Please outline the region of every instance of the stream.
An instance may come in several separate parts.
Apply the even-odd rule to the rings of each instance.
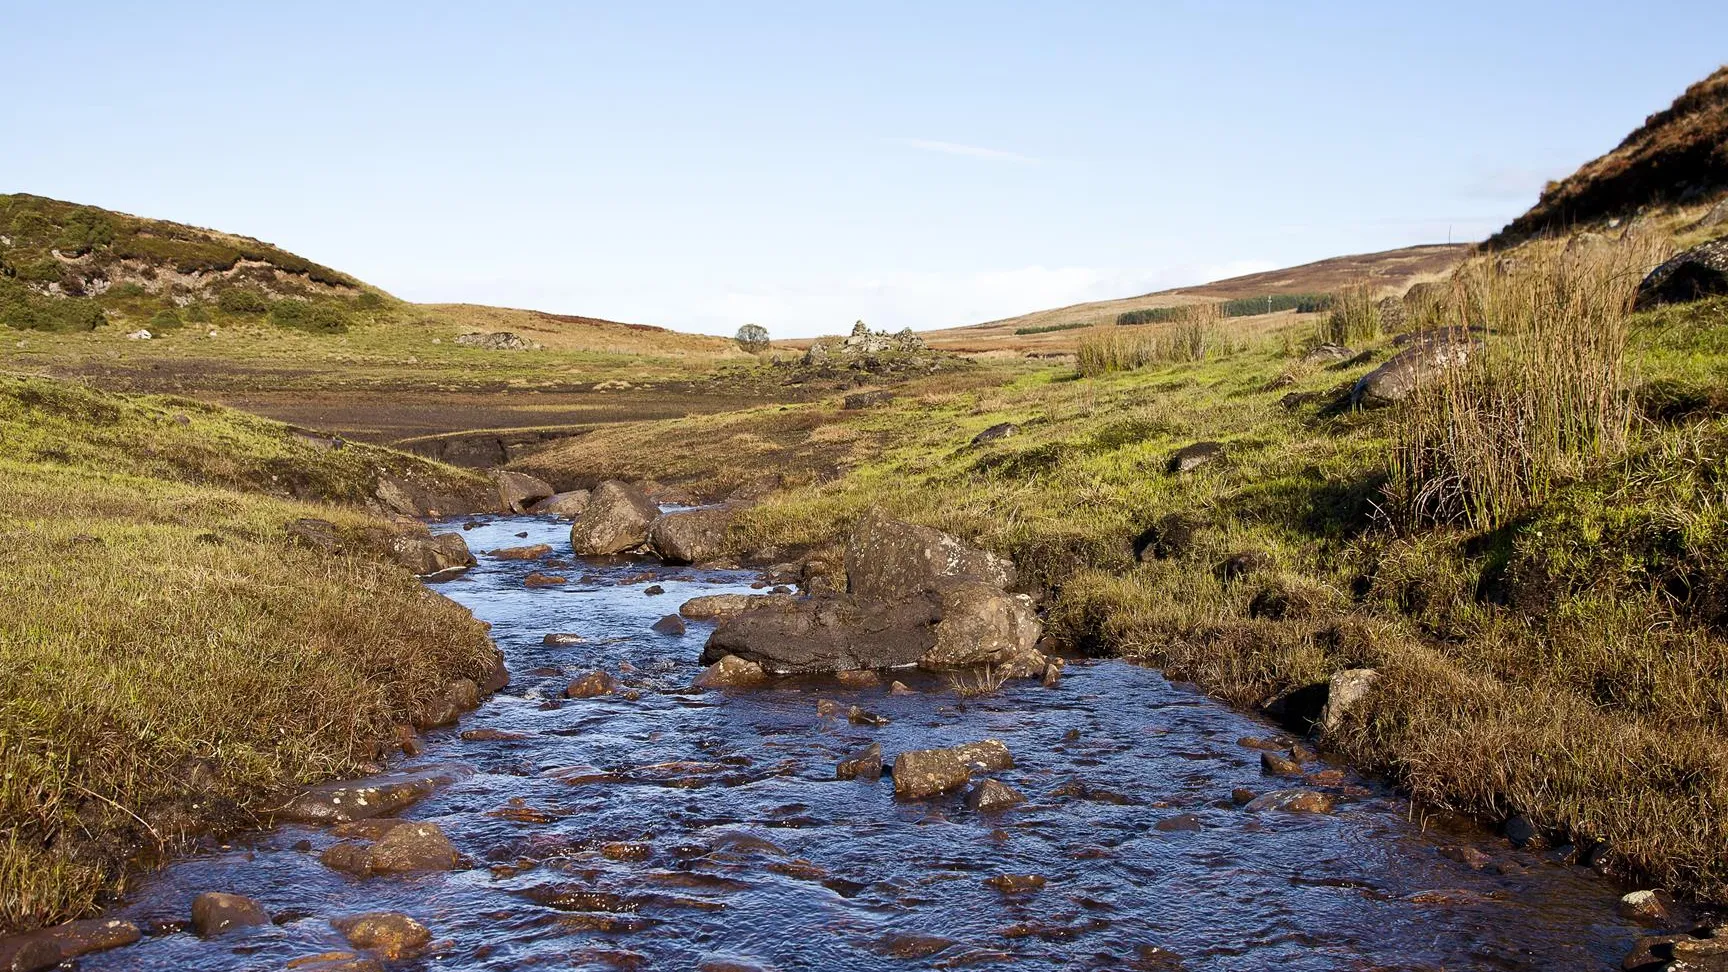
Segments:
[[[1547,852],[1520,852],[1472,824],[1412,820],[1409,800],[1337,766],[1311,765],[1341,801],[1329,815],[1246,809],[1231,801],[1238,787],[1260,794],[1298,784],[1264,777],[1248,737],[1294,741],[1270,722],[1231,710],[1148,669],[1116,661],[1072,661],[1055,689],[1027,680],[963,701],[942,680],[903,674],[911,695],[810,678],[737,693],[690,689],[710,624],[692,622],[682,637],[649,629],[694,595],[750,591],[753,572],[699,571],[640,560],[594,560],[556,569],[573,580],[565,587],[525,588],[523,576],[545,565],[487,557],[496,548],[544,542],[568,551],[568,524],[529,517],[490,517],[464,534],[480,565],[436,588],[490,623],[513,682],[454,727],[427,733],[425,753],[398,766],[458,765],[472,770],[400,815],[439,824],[472,866],[462,870],[358,879],[323,866],[317,855],[338,839],[319,826],[282,825],[176,861],[141,881],[110,913],[157,931],[136,945],[80,959],[82,970],[281,970],[298,957],[350,948],[329,920],[368,911],[401,910],[428,925],[435,941],[425,954],[387,967],[416,970],[596,969],[877,970],[922,968],[1300,970],[1561,970],[1615,968],[1640,928],[1615,914],[1620,888]],[[1005,741],[1017,767],[992,774],[1030,800],[1001,814],[970,812],[958,794],[916,803],[896,802],[891,781],[835,781],[835,763],[874,741],[894,753],[988,738]],[[183,929],[194,895],[215,889],[258,899],[276,922],[206,941]],[[564,700],[564,686],[597,668],[613,674],[627,694]],[[1006,894],[985,881],[999,875],[1041,875],[1042,888]],[[880,728],[847,721],[851,704],[891,720]],[[480,728],[524,737],[470,742],[459,734]],[[583,644],[547,646],[547,633],[580,634]],[[840,717],[818,715],[818,698],[840,702]]]

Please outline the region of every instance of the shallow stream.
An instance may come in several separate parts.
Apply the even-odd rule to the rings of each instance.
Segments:
[[[426,753],[402,765],[459,764],[473,771],[401,815],[438,823],[473,866],[456,872],[356,879],[323,867],[317,854],[337,840],[321,827],[284,826],[178,861],[147,880],[112,912],[151,928],[183,925],[195,894],[212,889],[254,896],[277,923],[207,941],[178,929],[81,962],[87,970],[277,970],[299,956],[348,948],[329,919],[382,909],[408,912],[433,930],[433,951],[390,968],[441,970],[696,968],[862,970],[925,968],[1282,970],[1587,969],[1615,967],[1639,930],[1614,912],[1620,890],[1583,868],[1523,851],[1468,825],[1422,826],[1397,794],[1331,766],[1310,765],[1341,802],[1330,815],[1242,809],[1230,797],[1238,787],[1262,793],[1297,784],[1261,776],[1259,752],[1238,740],[1289,737],[1146,669],[1118,662],[1073,662],[1056,689],[1029,680],[963,703],[943,682],[906,676],[911,695],[814,680],[737,693],[690,690],[708,625],[693,623],[683,637],[649,630],[693,595],[748,591],[753,574],[667,567],[645,561],[593,561],[556,569],[573,580],[567,587],[524,588],[523,577],[543,564],[492,559],[484,551],[542,541],[567,551],[566,524],[502,516],[464,533],[480,566],[437,588],[492,624],[514,680],[455,727],[428,734]],[[873,741],[893,753],[987,738],[1004,740],[1018,765],[994,775],[1031,799],[998,815],[969,812],[958,795],[917,803],[895,802],[891,782],[835,781],[834,763]],[[602,668],[638,697],[561,698],[570,680]],[[1006,895],[985,880],[1002,874],[1043,876],[1042,889]],[[843,714],[854,703],[891,721],[881,728],[850,723]],[[526,735],[520,740],[466,741],[458,733],[482,728]],[[546,646],[547,633],[580,634],[583,644]],[[839,718],[818,716],[818,699],[840,702]]]

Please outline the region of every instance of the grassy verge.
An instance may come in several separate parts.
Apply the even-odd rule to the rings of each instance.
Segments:
[[[87,913],[103,894],[123,887],[128,862],[180,848],[205,833],[247,823],[287,786],[362,770],[394,727],[433,701],[448,679],[485,672],[492,653],[482,625],[399,569],[365,555],[331,556],[291,546],[283,526],[305,515],[332,520],[360,551],[383,525],[358,506],[385,470],[461,481],[462,473],[360,445],[325,452],[275,424],[183,400],[126,398],[36,379],[0,378],[0,578],[7,610],[0,617],[0,934]]]
[[[1234,704],[1252,706],[1350,667],[1381,670],[1375,702],[1331,736],[1328,744],[1435,804],[1499,818],[1522,813],[1563,839],[1607,843],[1616,866],[1660,885],[1720,901],[1728,896],[1728,824],[1718,810],[1728,795],[1728,434],[1728,300],[1627,318],[1611,306],[1577,324],[1613,324],[1625,347],[1598,384],[1505,385],[1518,350],[1571,333],[1500,306],[1489,319],[1485,363],[1455,386],[1452,403],[1512,404],[1545,416],[1572,391],[1609,391],[1595,401],[1613,425],[1535,427],[1501,451],[1456,449],[1444,469],[1492,515],[1439,518],[1402,511],[1386,488],[1413,467],[1392,462],[1396,444],[1434,441],[1435,395],[1377,413],[1324,407],[1355,379],[1397,350],[1384,336],[1343,364],[1303,364],[1297,349],[1320,339],[1312,321],[1239,334],[1203,360],[1102,369],[1083,379],[1063,368],[1001,367],[965,387],[928,384],[879,409],[849,413],[823,403],[603,429],[532,458],[534,467],[555,475],[626,473],[725,489],[770,468],[801,469],[788,488],[747,514],[734,536],[741,551],[831,545],[869,504],[968,537],[1014,557],[1046,594],[1053,630],[1078,647],[1148,660]],[[1223,443],[1224,459],[1182,476],[1166,471],[1172,452],[1200,440]],[[1525,478],[1510,491],[1479,475],[1493,457]],[[1019,435],[973,446],[975,433],[1005,420],[1020,426]],[[1576,362],[1601,366],[1613,348],[1581,348]],[[1533,369],[1567,366],[1558,352],[1532,361]]]

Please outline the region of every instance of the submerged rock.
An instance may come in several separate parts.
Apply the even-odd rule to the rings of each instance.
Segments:
[[[545,544],[534,544],[534,545],[500,548],[492,551],[490,556],[502,560],[536,560],[548,557],[552,554],[552,546]]]
[[[932,597],[920,596],[895,605],[863,601],[844,595],[829,595],[760,605],[722,621],[710,637],[702,655],[703,663],[712,663],[731,655],[756,663],[769,673],[788,674],[912,666],[936,643],[935,626],[940,619],[940,604]]]
[[[580,555],[603,555],[620,553],[640,546],[647,542],[650,526],[659,514],[659,508],[638,488],[619,481],[609,480],[602,483],[592,491],[586,511],[572,526],[571,540],[574,551]]]
[[[437,824],[421,822],[404,822],[390,828],[371,846],[348,841],[333,845],[321,855],[320,859],[327,867],[361,876],[429,871],[449,871],[461,867],[461,857]]]
[[[970,783],[973,770],[1000,770],[1013,768],[1013,759],[1005,744],[997,740],[986,740],[940,749],[914,750],[901,753],[896,759],[893,768],[896,797],[903,799],[920,799],[957,789]]]
[[[43,972],[83,955],[109,950],[137,942],[142,936],[140,929],[132,922],[118,919],[90,919],[69,922],[6,939],[0,940],[0,968],[9,972]]]
[[[439,786],[466,777],[471,772],[464,767],[438,766],[353,780],[321,784],[303,790],[272,815],[276,820],[327,825],[393,814],[423,799]]]
[[[993,779],[984,779],[972,785],[965,795],[965,803],[968,808],[980,812],[997,812],[1010,809],[1027,801],[1023,794],[1004,784]]]
[[[269,915],[259,903],[250,898],[241,895],[218,892],[203,892],[194,899],[191,912],[192,925],[197,934],[203,937],[213,937],[233,928],[269,924]]]
[[[431,941],[431,933],[427,927],[413,918],[398,912],[375,912],[331,921],[333,926],[355,947],[370,950],[391,961],[396,961],[411,957]]]
[[[605,672],[595,671],[588,674],[568,685],[564,694],[569,698],[592,698],[615,693],[618,687],[615,679]]]
[[[1662,895],[1652,890],[1640,890],[1628,893],[1619,900],[1618,911],[1622,916],[1636,921],[1654,924],[1660,924],[1669,920],[1670,910]]]
[[[1273,810],[1294,813],[1311,813],[1324,814],[1332,812],[1336,803],[1335,798],[1328,794],[1311,790],[1279,790],[1257,797],[1247,803],[1245,809],[1252,811]]]
[[[672,636],[683,636],[686,632],[686,625],[679,615],[674,614],[665,616],[651,626],[651,630],[661,634]]]
[[[763,682],[768,675],[759,663],[728,654],[709,665],[695,681],[696,687],[709,688],[734,688],[751,686]]]

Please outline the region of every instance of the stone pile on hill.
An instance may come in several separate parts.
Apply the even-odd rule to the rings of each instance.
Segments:
[[[871,330],[860,320],[847,337],[839,340],[823,339],[813,343],[804,356],[804,364],[809,365],[827,363],[835,359],[854,358],[892,353],[912,354],[929,351],[926,343],[908,328],[894,334]]]
[[[729,655],[774,674],[851,671],[915,666],[937,671],[989,668],[1017,677],[1042,675],[1048,660],[1035,648],[1043,629],[1028,596],[1008,592],[1016,579],[1013,563],[935,530],[898,521],[872,509],[861,518],[848,541],[845,558],[847,591],[753,602],[723,620],[710,637],[701,659],[707,664],[725,664]]]
[[[457,345],[488,350],[539,350],[540,346],[512,332],[471,332],[458,336],[454,340]]]

